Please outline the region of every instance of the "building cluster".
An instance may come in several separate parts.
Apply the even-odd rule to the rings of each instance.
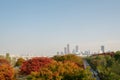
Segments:
[[[80,56],[89,56],[93,54],[101,53],[105,53],[105,47],[102,45],[100,49],[100,51],[96,52],[91,52],[90,50],[82,51],[79,50],[79,46],[77,44],[73,50],[70,50],[70,45],[68,43],[66,47],[64,47],[64,50],[60,52],[57,52],[57,55],[63,55],[70,54],[74,54]]]
[[[64,54],[77,53],[79,49],[79,48],[76,44],[75,50],[74,48],[72,52],[71,53],[70,46],[68,43],[66,47],[64,47]]]

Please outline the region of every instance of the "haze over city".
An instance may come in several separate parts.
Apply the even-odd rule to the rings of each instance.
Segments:
[[[0,0],[0,54],[11,53],[9,54],[23,55],[27,54],[44,56],[48,56],[56,54],[57,51],[62,51],[64,47],[66,44],[70,44],[71,49],[78,45],[80,50],[82,51],[86,50],[95,51],[99,51],[101,45],[104,45],[106,50],[116,51],[119,50],[120,46],[120,36],[119,38],[120,32],[120,4],[120,0],[99,0],[101,1],[95,0],[75,0],[77,1],[71,0],[33,0]]]

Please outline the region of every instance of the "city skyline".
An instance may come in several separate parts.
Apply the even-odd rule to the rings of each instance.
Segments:
[[[112,1],[114,0],[102,0],[98,1],[92,0],[81,1],[81,0],[76,1],[70,0],[62,0],[58,1],[54,0],[41,1],[37,0],[33,1],[34,0],[1,0],[0,3],[0,54],[4,54],[7,53],[23,55],[24,54],[30,54],[44,56],[48,56],[55,55],[57,51],[62,51],[64,46],[68,43],[72,45],[74,46],[74,45],[78,44],[79,48],[83,51],[87,50],[94,51],[98,51],[99,47],[99,46],[104,45],[108,50],[115,51],[120,50],[120,36],[119,38],[120,30],[120,22],[119,24],[120,18],[120,4],[119,6],[120,1],[118,0]],[[73,48],[72,46],[70,47]]]
[[[98,51],[91,51],[88,49],[87,51],[87,49],[83,51],[81,49],[80,50],[78,45],[75,45],[72,49],[71,46],[72,45],[68,44],[67,45],[63,47],[65,48],[61,51],[57,51],[57,54],[55,55],[61,55],[74,54],[81,56],[86,56],[94,54],[99,54],[111,52],[115,52],[108,49],[106,49],[104,45],[99,46],[99,47]]]

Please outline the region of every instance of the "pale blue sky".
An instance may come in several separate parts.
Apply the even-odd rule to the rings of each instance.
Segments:
[[[19,55],[30,53],[30,54],[47,56],[56,54],[57,51],[62,51],[64,46],[66,46],[67,43],[71,44],[71,50],[76,44],[79,45],[81,51],[85,50],[98,51],[101,45],[105,45],[106,46],[106,50],[119,50],[120,48],[120,0],[0,0],[0,53],[4,54],[4,53],[8,52],[12,54],[21,54]]]

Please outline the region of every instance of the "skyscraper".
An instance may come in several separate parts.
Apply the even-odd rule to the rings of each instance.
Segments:
[[[67,53],[70,53],[69,43],[68,45],[67,43]]]
[[[57,55],[59,55],[59,52],[57,52]]]
[[[105,51],[105,48],[102,44],[101,49],[102,53],[106,52]]]
[[[73,48],[72,54],[75,54],[76,53],[74,49]]]
[[[68,53],[67,52],[67,48],[65,46],[64,48],[64,54]]]
[[[77,53],[79,49],[78,45],[76,45],[75,50]]]
[[[63,52],[61,52],[61,55],[63,55]]]

